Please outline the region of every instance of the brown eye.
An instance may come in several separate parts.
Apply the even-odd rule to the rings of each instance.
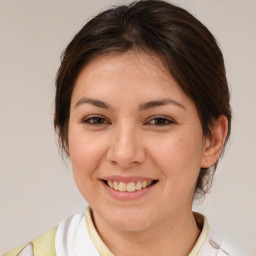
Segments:
[[[90,117],[89,117],[83,120],[82,122],[86,124],[93,125],[98,125],[109,124],[109,122],[104,118],[100,116],[92,116]]]
[[[163,126],[169,125],[175,122],[171,121],[173,120],[164,117],[156,117],[152,119],[148,122],[150,125]]]

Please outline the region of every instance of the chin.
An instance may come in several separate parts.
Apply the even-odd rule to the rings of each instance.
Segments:
[[[105,219],[108,223],[110,225],[116,229],[124,231],[140,231],[144,230],[148,228],[152,222],[152,220],[147,214],[139,212],[133,211],[132,212],[128,211],[121,211],[117,213],[117,212],[109,214],[109,216],[104,216]]]
[[[125,231],[138,232],[147,229],[149,227],[148,222],[147,224],[144,219],[144,221],[138,221],[137,219],[135,223],[133,220],[120,220],[116,219],[116,220],[110,222],[109,224],[113,226],[116,229],[121,231]]]

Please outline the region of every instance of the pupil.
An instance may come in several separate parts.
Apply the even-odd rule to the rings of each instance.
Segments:
[[[94,122],[97,123],[102,123],[102,118],[96,117],[95,119],[94,117]]]
[[[161,118],[159,118],[158,121],[159,124],[165,124],[165,120]]]

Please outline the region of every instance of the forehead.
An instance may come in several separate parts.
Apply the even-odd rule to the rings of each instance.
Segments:
[[[122,53],[112,53],[99,56],[93,59],[82,69],[77,78],[73,92],[73,97],[82,92],[85,92],[93,89],[95,93],[101,94],[103,89],[114,90],[112,89],[129,90],[145,90],[144,93],[155,91],[156,94],[165,91],[170,86],[174,86],[177,92],[178,90],[180,95],[182,92],[179,86],[175,81],[161,60],[157,56],[135,51],[129,51]]]
[[[77,77],[81,76],[82,71],[88,75],[93,75],[97,73],[102,75],[103,73],[106,75],[110,75],[114,72],[124,72],[132,69],[133,73],[131,73],[131,76],[141,75],[143,73],[144,76],[150,76],[150,79],[161,79],[168,80],[173,79],[166,66],[165,68],[163,61],[157,56],[152,54],[149,55],[141,51],[131,50],[130,51],[115,53],[117,52],[112,52],[104,54],[92,59],[84,68]],[[136,70],[138,72],[133,72]]]

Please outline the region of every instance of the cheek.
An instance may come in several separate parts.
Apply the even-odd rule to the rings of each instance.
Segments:
[[[184,189],[184,186],[192,188],[196,181],[200,168],[202,147],[201,146],[202,144],[199,136],[188,133],[184,133],[180,134],[171,134],[170,136],[166,136],[166,139],[162,139],[160,144],[155,141],[153,145],[160,145],[157,147],[151,147],[151,155],[160,170],[162,171],[166,178],[167,183],[174,188],[180,190]]]
[[[84,132],[71,130],[69,138],[69,147],[70,157],[72,164],[73,174],[78,187],[80,191],[84,194],[85,190],[89,190],[93,188],[93,183],[96,179],[95,171],[98,167],[104,154],[104,148],[102,144],[102,140],[98,137],[94,138],[95,136],[85,134]]]

